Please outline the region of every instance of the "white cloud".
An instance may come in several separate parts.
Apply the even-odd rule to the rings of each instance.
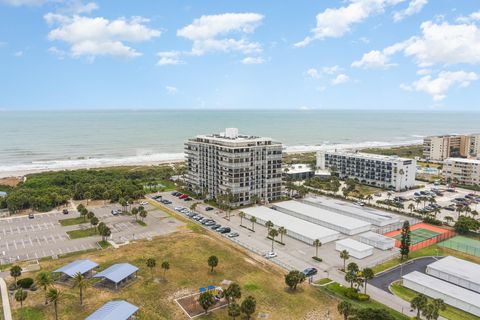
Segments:
[[[317,69],[313,68],[308,69],[305,73],[310,77],[314,79],[320,79],[321,77],[321,76]]]
[[[156,65],[175,65],[182,64],[183,62],[180,58],[180,52],[176,51],[165,51],[163,52],[158,52],[157,55],[159,56],[159,60]]]
[[[480,10],[475,12],[474,12],[469,15],[465,17],[466,16],[462,16],[458,18],[457,17],[457,22],[464,23],[471,23],[469,22],[480,20]]]
[[[295,44],[296,47],[303,47],[315,40],[321,40],[327,38],[340,38],[351,30],[352,25],[359,23],[367,19],[370,15],[383,12],[385,7],[399,3],[405,0],[351,0],[349,5],[338,8],[329,8],[316,15],[316,27],[311,30],[311,35],[306,37],[301,41]]]
[[[337,77],[332,80],[332,85],[339,85],[350,81],[350,77],[348,75],[344,74],[338,74]]]
[[[86,56],[92,58],[96,56],[113,56],[127,58],[132,58],[142,55],[133,48],[126,45],[125,42],[137,43],[150,40],[161,35],[160,31],[148,28],[145,24],[148,20],[141,17],[133,17],[129,20],[122,18],[111,20],[101,17],[92,18],[83,16],[75,15],[71,17],[60,14],[49,13],[44,17],[48,24],[58,24],[58,27],[50,31],[48,35],[49,40],[54,41],[64,41],[70,45],[70,54],[75,57]]]
[[[427,69],[420,69],[416,71],[417,75],[426,75],[431,74],[431,70]]]
[[[63,60],[67,54],[65,51],[61,50],[56,47],[53,46],[48,49],[48,52],[57,57],[58,59]]]
[[[261,57],[245,57],[242,61],[243,64],[263,64],[265,61],[265,59]]]
[[[421,24],[422,36],[416,36],[388,47],[381,51],[375,50],[363,55],[362,59],[352,62],[353,67],[371,68],[375,67],[384,68],[391,66],[390,61],[391,56],[402,51],[404,55],[413,57],[416,63],[422,68],[428,67],[437,64],[447,65],[462,64],[469,64],[476,65],[480,64],[480,30],[475,24],[450,24],[446,22],[439,24],[428,21]]]
[[[446,98],[446,94],[449,89],[453,86],[457,84],[461,87],[465,87],[469,86],[470,82],[478,80],[478,76],[475,72],[456,71],[454,72],[440,72],[436,78],[434,78],[430,75],[425,76],[414,82],[410,85],[401,84],[401,88],[405,90],[411,91],[424,92],[432,96],[434,101],[440,101]]]
[[[336,73],[340,71],[342,69],[337,65],[333,65],[335,66],[327,66],[322,68],[322,72],[326,74],[331,75]]]
[[[408,16],[414,15],[422,10],[424,6],[428,3],[428,0],[411,0],[409,3],[408,7],[404,10],[400,11],[394,13],[394,17],[393,18],[395,22],[401,21],[402,20]]]
[[[262,49],[260,44],[256,42],[251,42],[244,38],[237,39],[228,36],[229,34],[234,33],[245,35],[253,33],[256,27],[260,24],[264,17],[263,15],[255,13],[226,13],[217,15],[206,15],[194,20],[193,23],[182,28],[177,31],[177,35],[193,41],[191,53],[195,55],[202,55],[209,52],[220,51],[226,52],[231,51],[239,51],[247,54],[251,53],[260,52]]]
[[[177,90],[179,89],[173,86],[166,86],[165,88],[168,94],[174,95],[178,93],[179,90]]]

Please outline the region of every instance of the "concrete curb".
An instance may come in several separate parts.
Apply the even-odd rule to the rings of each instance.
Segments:
[[[11,311],[10,304],[7,287],[6,283],[4,279],[0,277],[0,291],[1,289],[2,302],[4,317],[5,320],[12,320],[12,316]]]

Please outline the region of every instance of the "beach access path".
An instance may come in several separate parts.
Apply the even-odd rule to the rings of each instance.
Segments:
[[[12,320],[12,316],[11,311],[10,304],[7,287],[6,283],[3,277],[0,277],[0,290],[2,299],[2,303],[4,318],[4,320]]]

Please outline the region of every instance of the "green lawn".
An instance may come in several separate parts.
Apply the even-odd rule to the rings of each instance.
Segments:
[[[105,249],[111,247],[111,244],[107,241],[101,240],[103,241],[99,241],[98,244],[102,247],[100,248]]]
[[[313,283],[320,285],[326,284],[331,282],[332,280],[328,278],[324,278],[317,280]]]
[[[138,220],[136,220],[136,223],[141,226],[146,227],[147,225],[144,221]]]
[[[42,320],[46,319],[42,311],[29,307],[24,307],[23,309],[14,311],[13,314],[13,318],[16,319],[40,320]],[[2,318],[0,319],[3,319],[3,315],[2,313]],[[27,298],[28,300],[28,295]]]
[[[69,238],[74,239],[92,236],[97,236],[98,234],[95,228],[91,227],[92,228],[77,230],[67,231],[67,234],[71,237]]]
[[[400,320],[405,320],[409,319],[408,317],[395,310],[391,309],[380,303],[374,300],[364,301],[362,302],[348,298],[343,295],[343,292],[346,288],[340,284],[336,282],[334,282],[327,285],[320,288],[320,289],[329,293],[345,301],[349,302],[356,308],[364,308],[383,309],[387,310],[395,319]],[[368,294],[368,287],[367,292]]]
[[[59,220],[59,223],[63,226],[77,225],[80,224],[85,223],[87,222],[85,218],[83,217],[75,217],[77,218],[73,218],[63,219]]]
[[[458,309],[447,305],[446,311],[440,311],[440,315],[450,320],[474,320],[479,318],[471,314]],[[414,291],[402,286],[398,283],[391,284],[391,290],[394,294],[403,299],[407,301],[411,301],[418,293]]]

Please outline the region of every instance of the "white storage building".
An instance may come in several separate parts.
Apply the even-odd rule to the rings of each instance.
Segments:
[[[284,227],[287,231],[287,235],[291,237],[309,244],[312,245],[314,240],[319,239],[322,244],[337,240],[339,236],[339,232],[302,220],[264,206],[254,207],[243,209],[247,219],[253,216],[257,219],[257,223],[264,225],[267,221],[271,221],[274,224],[275,228]]]
[[[347,250],[351,256],[358,259],[362,259],[369,256],[373,254],[373,247],[350,238],[346,238],[335,242],[335,248],[338,252],[339,251]]]
[[[447,304],[480,317],[480,294],[445,281],[436,278],[417,271],[415,271],[404,276],[403,277],[403,285],[408,288],[432,298],[440,298]]]
[[[427,266],[426,271],[427,274],[473,291],[480,292],[480,265],[461,259],[452,256],[448,256]]]
[[[308,197],[300,201],[305,203],[327,210],[364,221],[368,222],[376,226],[380,226],[381,227],[400,222],[399,217],[390,213],[380,210],[365,206],[361,206],[345,201],[323,197]]]
[[[340,232],[349,235],[353,235],[364,232],[370,231],[371,225],[370,223],[357,219],[343,215],[317,207],[300,202],[291,200],[277,203],[274,204],[273,208],[287,214]]]
[[[395,247],[395,239],[370,231],[368,231],[368,232],[360,234],[358,240],[363,243],[369,245],[370,245],[381,250],[387,250],[391,249]]]

